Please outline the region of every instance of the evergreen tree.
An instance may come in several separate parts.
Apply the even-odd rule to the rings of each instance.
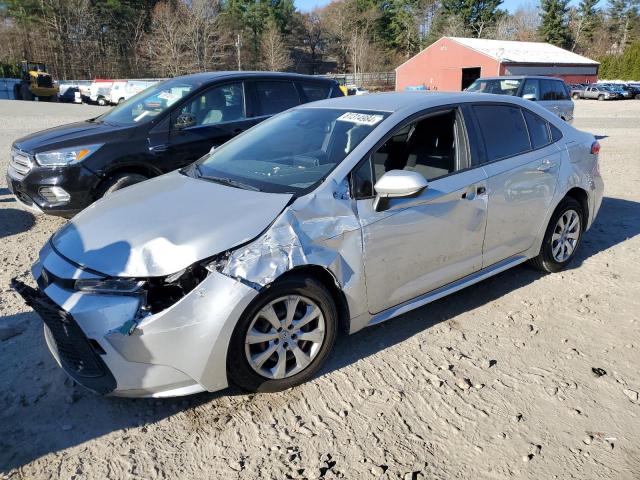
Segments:
[[[570,45],[571,37],[567,19],[568,7],[568,0],[542,0],[541,5],[542,12],[541,15],[541,23],[539,29],[539,33],[542,40],[562,48],[568,48]]]
[[[480,38],[487,35],[497,23],[500,18],[506,13],[498,8],[502,4],[502,0],[442,0],[443,17],[456,17],[461,20],[465,27],[471,35]]]

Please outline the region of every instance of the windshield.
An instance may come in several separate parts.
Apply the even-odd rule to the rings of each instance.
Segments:
[[[173,79],[155,85],[144,90],[97,118],[97,120],[118,125],[130,125],[146,123],[169,108],[178,101],[184,97],[195,88],[194,85],[185,82],[184,79]]]
[[[192,165],[185,173],[192,176],[241,188],[277,193],[301,193],[321,182],[389,113],[366,111],[349,111],[325,108],[302,108],[283,113],[252,128],[249,133],[236,138]]]
[[[522,81],[521,79],[476,79],[467,89],[467,91],[475,92],[496,94],[516,96]]]

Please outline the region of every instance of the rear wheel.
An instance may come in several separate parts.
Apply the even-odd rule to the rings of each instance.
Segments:
[[[28,85],[23,83],[21,87],[21,99],[27,101],[33,101],[34,98],[32,93],[30,90]]]
[[[101,97],[99,98],[98,98],[97,102],[99,106],[106,106],[106,99],[102,97]]]
[[[148,177],[137,173],[122,173],[113,176],[104,182],[99,191],[99,197],[107,195],[121,189],[134,184],[139,183],[148,179]]]
[[[337,310],[329,291],[320,283],[310,278],[292,276],[278,282],[257,297],[247,309],[235,328],[229,347],[227,359],[227,371],[232,382],[243,389],[255,392],[272,392],[284,390],[299,385],[310,379],[327,359],[335,341],[337,324]]]
[[[579,248],[584,228],[584,212],[579,202],[572,198],[566,196],[560,203],[554,212],[548,225],[539,255],[529,261],[532,265],[541,270],[552,273],[562,270],[571,260]]]
[[[581,96],[577,93],[575,93],[572,95],[573,99],[578,100],[580,97]]]

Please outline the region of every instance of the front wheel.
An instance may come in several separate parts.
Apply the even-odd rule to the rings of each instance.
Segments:
[[[584,212],[579,202],[572,198],[568,197],[561,201],[550,219],[539,255],[530,261],[532,265],[541,270],[551,273],[557,272],[565,268],[572,259],[580,244],[584,227]]]
[[[114,176],[105,181],[101,186],[99,190],[99,197],[103,197],[123,188],[139,183],[148,179],[146,176],[134,173],[122,173]]]
[[[576,93],[574,93],[572,97],[573,97],[574,100],[578,100],[580,97],[580,95]]]
[[[604,101],[605,99],[604,95],[599,95],[597,99],[600,101]]]
[[[234,384],[245,390],[255,392],[273,392],[285,390],[303,383],[312,378],[328,357],[335,341],[337,326],[337,309],[329,291],[320,283],[310,278],[294,275],[277,282],[254,300],[236,326],[230,342],[227,359],[228,376]]]

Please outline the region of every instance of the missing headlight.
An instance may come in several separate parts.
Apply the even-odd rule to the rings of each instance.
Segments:
[[[195,264],[185,269],[165,277],[149,278],[145,286],[147,294],[146,297],[146,303],[142,310],[153,314],[161,311],[169,307],[174,304],[194,289],[199,283],[205,279],[209,272],[202,264]]]

